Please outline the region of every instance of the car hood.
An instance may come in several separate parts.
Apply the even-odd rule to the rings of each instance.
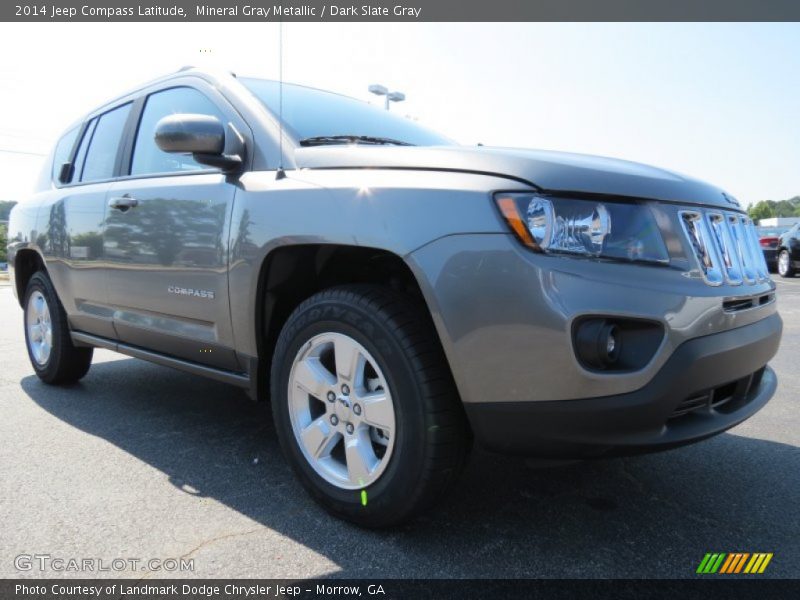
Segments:
[[[560,152],[509,148],[450,146],[428,147],[371,146],[363,145],[337,145],[299,148],[295,155],[297,167],[314,169],[329,168],[373,168],[443,170],[491,174],[526,182],[545,191],[611,195],[736,208],[739,204],[719,188],[697,180],[662,169],[624,160]]]

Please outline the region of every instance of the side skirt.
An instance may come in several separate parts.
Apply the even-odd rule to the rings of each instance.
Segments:
[[[222,370],[162,354],[105,338],[77,331],[72,331],[71,336],[73,343],[78,346],[87,346],[105,348],[129,356],[216,380],[250,390],[251,382],[248,373],[239,373]]]

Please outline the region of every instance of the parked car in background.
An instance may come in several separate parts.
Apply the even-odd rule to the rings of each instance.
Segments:
[[[800,224],[795,224],[793,227],[781,235],[777,247],[777,271],[782,277],[789,278],[794,277],[800,267]]]
[[[780,238],[790,228],[786,227],[764,227],[760,226],[756,228],[759,239],[759,242],[770,272],[777,272],[777,265],[778,249]]]

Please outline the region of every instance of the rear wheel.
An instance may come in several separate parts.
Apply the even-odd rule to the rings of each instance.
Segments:
[[[289,462],[310,494],[331,513],[363,526],[378,527],[400,523],[430,506],[449,489],[464,465],[470,443],[466,421],[452,378],[427,313],[410,297],[376,286],[348,286],[321,292],[300,305],[289,318],[279,338],[272,367],[272,408],[280,443]]]
[[[795,268],[793,267],[790,254],[788,250],[784,249],[779,252],[777,262],[778,272],[781,277],[790,278],[795,276]]]
[[[89,371],[94,349],[74,346],[71,340],[66,314],[47,275],[40,271],[32,276],[26,289],[24,301],[25,338],[30,361],[38,377],[47,384],[69,383],[79,380]]]

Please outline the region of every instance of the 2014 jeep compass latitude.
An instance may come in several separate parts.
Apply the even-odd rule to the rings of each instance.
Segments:
[[[9,268],[23,311],[27,347],[35,373],[51,385],[79,380],[89,370],[94,346],[110,349],[243,387],[257,400],[269,400],[284,454],[309,492],[331,512],[362,525],[383,527],[420,513],[453,485],[474,439],[494,450],[560,458],[596,456],[668,449],[720,433],[756,413],[776,391],[776,376],[767,364],[777,351],[781,330],[772,283],[750,220],[734,200],[716,187],[659,169],[612,159],[530,150],[460,146],[412,121],[338,94],[285,84],[273,82],[189,69],[152,82],[87,114],[65,133],[54,149],[34,195],[13,209],[9,229]]]

